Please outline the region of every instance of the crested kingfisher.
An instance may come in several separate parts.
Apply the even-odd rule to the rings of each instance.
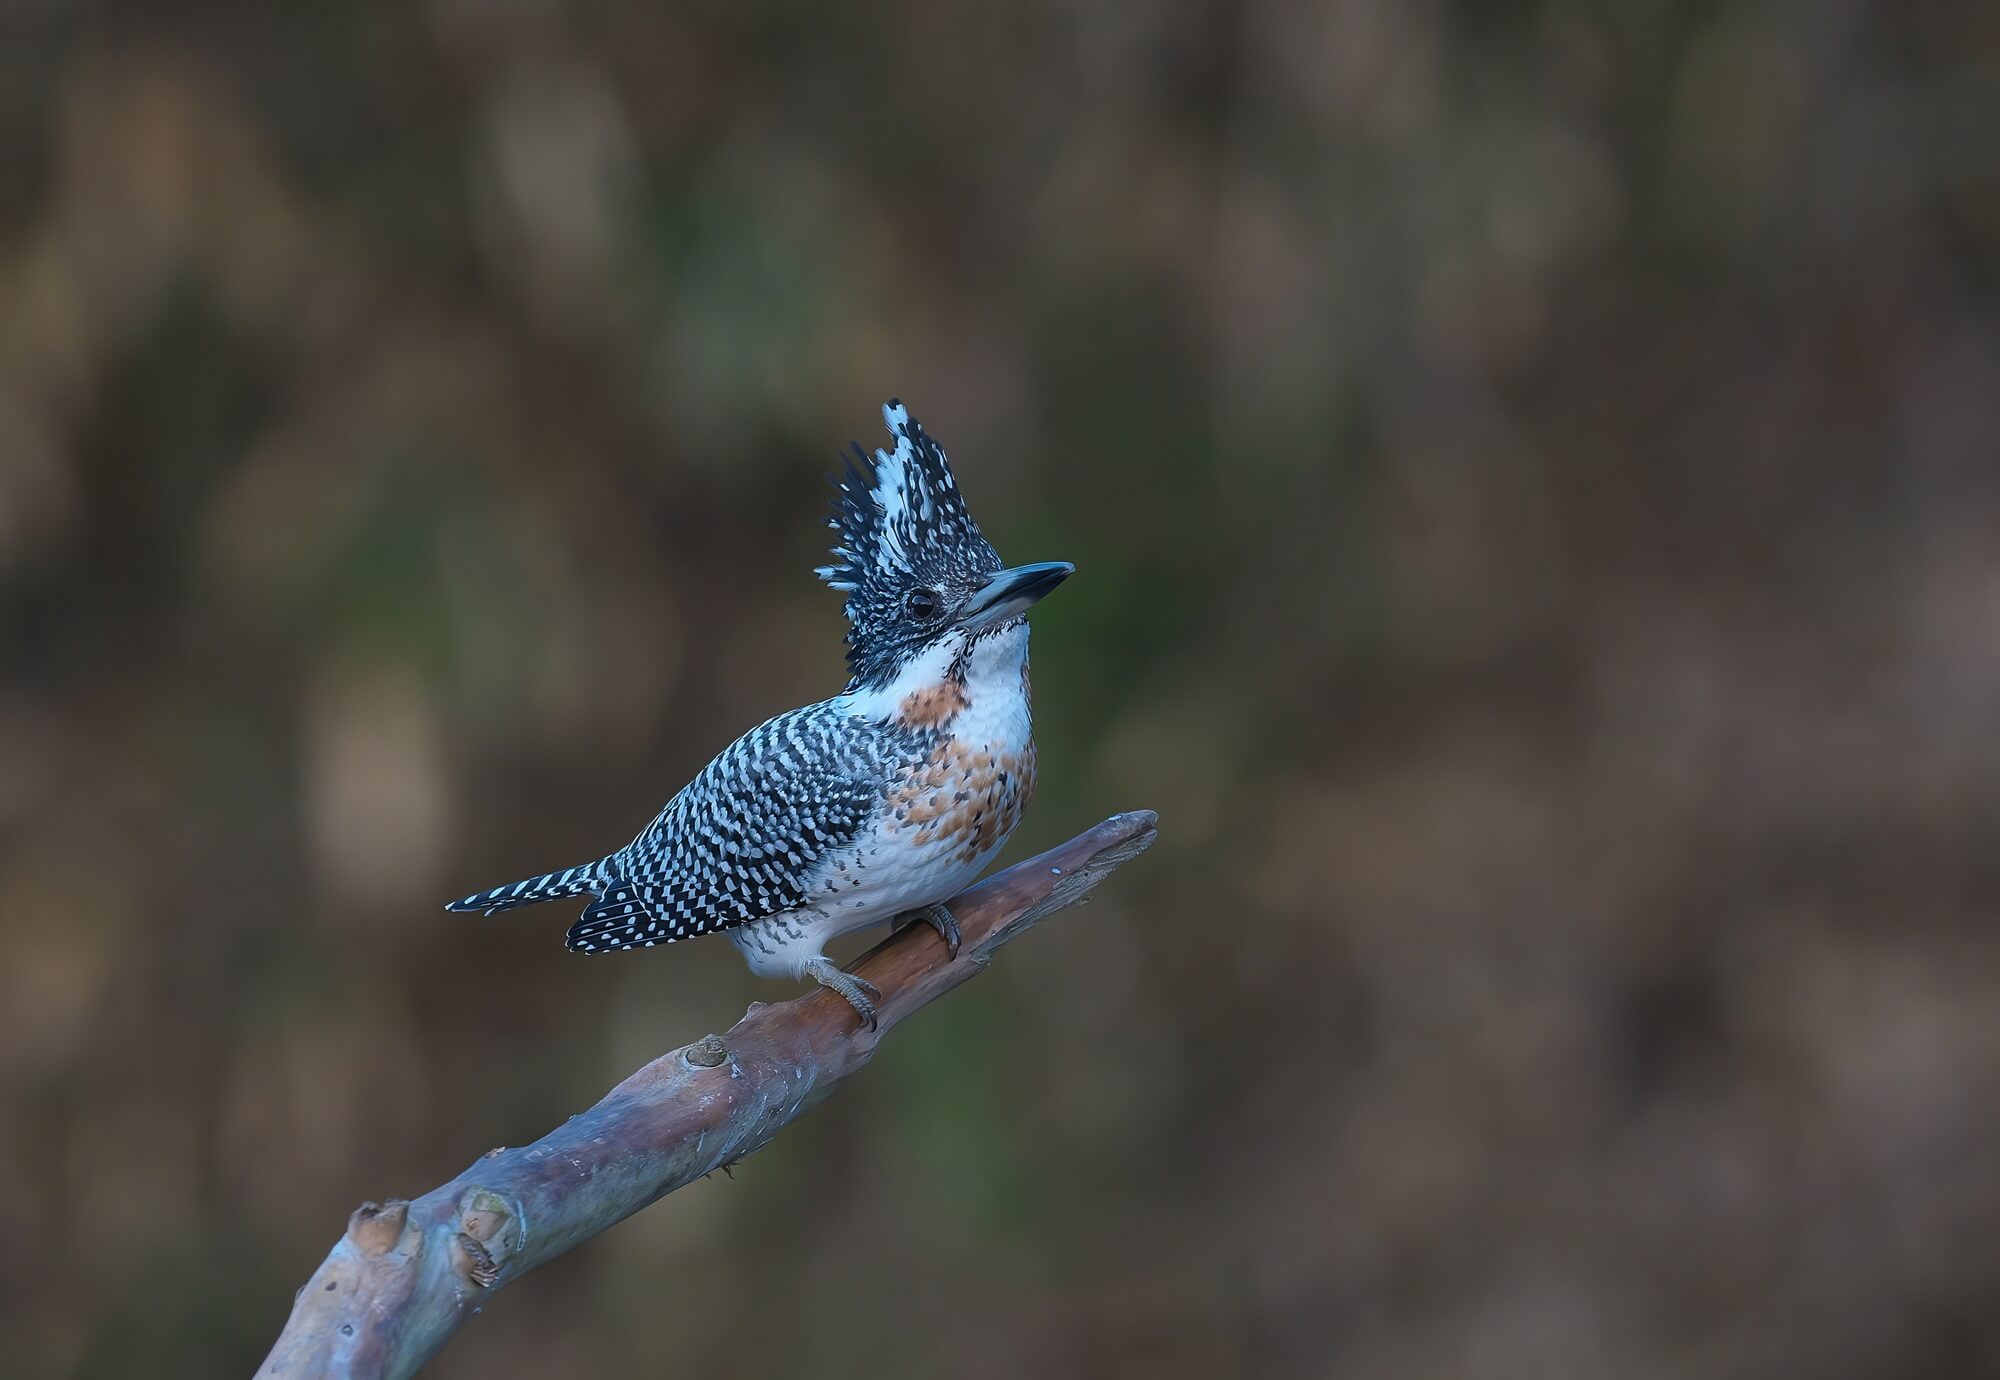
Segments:
[[[873,1029],[880,991],[827,959],[823,947],[836,936],[908,915],[935,926],[955,959],[960,935],[945,901],[976,877],[1020,823],[1035,788],[1036,756],[1031,729],[1027,610],[1075,571],[1066,561],[1005,567],[970,515],[943,450],[901,402],[892,399],[882,410],[894,446],[868,456],[856,442],[835,485],[833,562],[815,573],[846,596],[848,683],[838,696],[773,717],[724,748],[627,846],[595,861],[466,896],[446,909],[490,913],[551,899],[588,895],[592,899],[568,932],[568,948],[586,954],[645,948],[724,930],[756,975],[812,979],[838,992]]]

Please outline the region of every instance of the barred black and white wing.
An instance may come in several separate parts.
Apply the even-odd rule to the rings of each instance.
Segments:
[[[745,735],[711,762],[627,848],[604,861],[601,898],[587,908],[567,936],[570,950],[595,953],[670,943],[805,906],[875,821],[884,801],[885,759],[895,748],[882,726],[839,711],[829,702],[782,714]]]

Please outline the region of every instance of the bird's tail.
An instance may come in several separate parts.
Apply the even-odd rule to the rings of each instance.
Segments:
[[[539,876],[471,895],[447,904],[446,910],[453,912],[482,911],[489,914],[533,903],[591,892],[595,886],[602,884],[600,863],[593,863]]]

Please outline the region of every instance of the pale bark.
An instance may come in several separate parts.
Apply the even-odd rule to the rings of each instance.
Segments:
[[[288,1379],[404,1377],[414,1373],[494,1291],[663,1196],[756,1150],[869,1061],[879,1040],[905,1018],[979,972],[997,949],[1042,918],[1083,898],[1109,872],[1153,842],[1156,816],[1142,811],[1118,815],[1056,848],[998,873],[951,902],[963,938],[960,954],[950,961],[936,931],[920,924],[891,937],[864,956],[852,969],[881,989],[879,1029],[870,1032],[841,997],[824,989],[775,1005],[754,1005],[733,1028],[655,1059],[609,1092],[599,1103],[528,1147],[490,1151],[454,1180],[414,1200],[363,1204],[297,1298],[292,1315],[258,1375]]]

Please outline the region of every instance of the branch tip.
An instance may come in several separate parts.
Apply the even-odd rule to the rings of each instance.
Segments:
[[[364,1202],[350,1217],[347,1234],[349,1239],[368,1256],[384,1255],[398,1244],[406,1224],[409,1205],[408,1200],[392,1199],[382,1203],[372,1201]]]

